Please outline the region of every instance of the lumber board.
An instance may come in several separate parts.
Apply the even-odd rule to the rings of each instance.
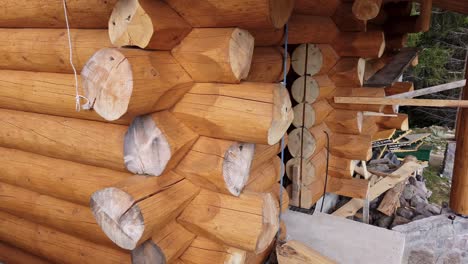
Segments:
[[[370,78],[364,82],[364,87],[383,87],[390,86],[395,83],[405,70],[411,63],[417,55],[417,49],[413,48],[404,48],[397,54],[391,59],[389,63]]]
[[[468,100],[449,100],[427,99],[418,99],[382,98],[360,97],[334,97],[334,102],[338,104],[342,104],[375,105],[389,105],[412,106],[440,107],[455,107],[468,108]]]

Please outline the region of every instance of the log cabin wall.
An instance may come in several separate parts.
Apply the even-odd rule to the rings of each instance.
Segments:
[[[386,48],[386,39],[404,36],[405,32],[388,36],[385,26],[396,11],[401,18],[408,6],[390,3],[379,6],[376,14],[355,15],[364,8],[351,1],[255,0],[218,1],[214,0],[152,0],[68,1],[67,6],[74,65],[78,71],[78,89],[89,101],[81,111],[75,111],[75,77],[69,61],[68,35],[61,1],[55,0],[45,5],[22,0],[1,0],[0,37],[0,121],[0,159],[2,163],[0,181],[0,260],[9,263],[157,263],[232,263],[262,263],[272,250],[280,224],[277,215],[289,205],[310,209],[323,194],[327,170],[329,175],[326,191],[357,198],[365,197],[369,184],[367,179],[353,177],[356,163],[370,158],[371,140],[376,133],[385,129],[401,127],[406,117],[395,123],[381,117],[385,114],[394,114],[392,107],[334,104],[333,96],[385,97],[385,87],[362,88],[364,82],[384,66],[403,45],[401,41]],[[285,166],[279,156],[283,136],[288,144]],[[288,187],[277,184],[284,173],[290,179]],[[286,22],[290,47],[284,47]],[[280,188],[290,189],[290,193],[284,191],[280,199]]]

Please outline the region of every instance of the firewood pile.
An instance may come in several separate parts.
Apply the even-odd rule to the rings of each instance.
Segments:
[[[370,106],[333,103],[333,96],[383,96],[403,92],[413,86],[396,83],[388,87],[362,88],[364,82],[385,65],[402,46],[405,33],[423,30],[421,19],[408,16],[408,2],[379,4],[375,14],[359,14],[367,8],[348,1],[290,0],[223,1],[207,0],[137,0],[67,1],[70,32],[67,31],[62,1],[20,1],[2,0],[0,23],[0,121],[0,159],[2,163],[0,182],[0,260],[9,263],[169,263],[188,264],[223,263],[262,263],[272,250],[280,226],[279,213],[290,205],[288,192],[278,183],[284,172],[292,181],[291,205],[309,208],[322,196],[328,163],[329,178],[326,191],[356,198],[365,198],[370,185],[367,179],[353,178],[357,162],[370,159],[372,136],[382,130],[407,127],[407,116],[396,114],[393,106]],[[282,150],[281,140],[284,136],[291,158],[285,169],[278,155]],[[285,71],[289,72],[287,86],[281,85]],[[284,50],[286,38],[294,50]],[[394,27],[395,20],[406,25]]]

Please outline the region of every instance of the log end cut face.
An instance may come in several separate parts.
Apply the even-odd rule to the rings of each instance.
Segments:
[[[322,52],[318,45],[314,44],[302,44],[296,48],[292,55],[292,67],[295,72],[301,76],[308,75],[312,76],[320,72],[323,64],[323,57]]]
[[[274,88],[273,101],[273,113],[271,126],[268,131],[268,144],[273,145],[279,142],[279,141],[284,135],[291,124],[294,118],[294,116],[291,101],[287,89],[280,85],[278,85]]]
[[[116,244],[123,249],[132,250],[136,247],[138,242],[143,234],[145,228],[143,216],[138,206],[134,204],[135,202],[131,196],[122,190],[111,187],[97,191],[91,196],[90,207],[97,223],[108,237]]]
[[[156,245],[151,239],[149,239],[135,249],[131,251],[131,256],[132,264],[165,264],[167,263],[165,255],[161,248]]]
[[[117,2],[110,17],[108,26],[109,30],[109,36],[112,44],[117,47],[128,46],[137,46],[144,49],[149,43],[154,33],[153,25],[150,17],[140,5],[138,0],[122,0]]]
[[[357,19],[365,21],[370,20],[374,18],[379,14],[382,2],[382,0],[359,0],[354,2],[352,9],[352,11],[354,15]]]
[[[291,15],[294,8],[294,5],[295,1],[293,0],[269,0],[270,18],[272,25],[276,28],[280,28],[284,26],[288,20]]]
[[[131,124],[124,138],[124,160],[127,169],[133,173],[138,174],[145,174],[155,176],[161,175],[164,171],[171,158],[171,148],[169,143],[163,132],[158,128],[151,115],[143,115],[135,118]]]
[[[279,228],[279,211],[278,202],[271,193],[265,193],[263,199],[263,206],[262,210],[263,228],[258,238],[255,251],[257,254],[262,252],[266,250],[273,240]]]
[[[133,89],[133,75],[131,65],[126,57],[116,49],[106,48],[98,51],[88,60],[81,73],[85,96],[89,99],[90,105],[100,116],[109,121],[113,121],[118,119],[127,112],[128,107]]]
[[[239,196],[246,184],[249,178],[251,165],[253,158],[255,150],[255,144],[247,143],[234,143],[229,147],[225,153],[224,157],[223,166],[223,175],[226,186],[230,193],[235,196]]]
[[[248,31],[236,28],[232,33],[229,45],[229,60],[231,67],[232,72],[234,76],[237,80],[241,80],[247,78],[250,70],[253,55],[254,47],[254,39],[252,35]]]
[[[317,147],[316,141],[312,134],[306,129],[302,128],[297,128],[289,133],[288,138],[288,148],[292,156],[295,157],[309,158],[313,155]]]

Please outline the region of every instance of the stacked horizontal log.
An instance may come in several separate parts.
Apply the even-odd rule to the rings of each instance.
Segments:
[[[289,23],[289,43],[293,44],[291,50],[291,71],[287,80],[293,80],[290,86],[291,97],[295,100],[293,125],[289,130],[288,150],[292,158],[286,164],[286,174],[292,182],[290,205],[309,209],[323,196],[324,192],[331,192],[350,197],[358,197],[365,198],[369,183],[365,180],[354,178],[356,164],[371,159],[372,136],[380,131],[391,128],[408,130],[408,116],[397,113],[395,107],[379,105],[338,104],[333,101],[334,96],[382,97],[407,91],[412,84],[396,83],[389,87],[363,87],[365,82],[391,61],[396,52],[403,47],[405,39],[400,37],[417,27],[417,32],[425,30],[428,17],[427,9],[431,6],[429,1],[422,3],[422,13],[417,19],[408,17],[407,2],[391,3],[397,1],[314,1],[297,1]],[[392,28],[398,19],[404,19],[409,25],[412,18],[415,23],[405,31],[396,33]]]
[[[114,0],[103,3],[66,3],[73,57],[71,59],[62,1],[42,5],[4,0],[0,8],[7,15],[0,20],[0,84],[2,88],[0,92],[0,159],[2,163],[0,182],[0,261],[10,263],[94,263],[98,260],[104,263],[262,263],[273,249],[279,226],[279,211],[288,208],[289,197],[279,182],[284,172],[282,161],[277,155],[282,149],[281,141],[293,120],[293,111],[288,91],[280,83],[289,69],[289,55],[281,45],[285,25],[294,7],[292,0],[269,0],[226,2],[203,0],[191,3],[184,1]],[[76,111],[76,92],[81,95],[81,111]]]
[[[361,199],[366,197],[368,181],[352,177],[358,160],[368,160],[372,134],[387,128],[407,129],[407,117],[382,115],[394,111],[390,107],[334,104],[333,96],[382,96],[403,92],[409,85],[399,84],[385,88],[362,88],[363,82],[386,63],[398,45],[387,51],[385,38],[393,11],[404,17],[404,8],[381,5],[388,15],[368,23],[351,15],[356,8],[349,2],[334,1],[250,0],[228,1],[202,0],[113,0],[100,3],[66,3],[71,31],[67,32],[61,0],[45,5],[21,1],[0,0],[0,9],[6,14],[0,20],[0,119],[0,158],[2,162],[0,181],[0,261],[23,263],[94,263],[98,260],[107,263],[262,263],[275,246],[275,235],[280,228],[279,213],[292,205],[309,208],[322,196],[324,191]],[[294,158],[283,164],[277,154],[282,151],[282,139]],[[284,174],[293,181],[292,198],[279,182]],[[282,45],[289,35],[289,43],[301,45],[288,50]],[[76,111],[76,90],[81,96],[81,111]],[[295,82],[289,82],[288,72],[295,72]],[[401,32],[392,32],[396,44]],[[69,57],[69,33],[73,58]],[[288,35],[283,29],[288,21]]]

